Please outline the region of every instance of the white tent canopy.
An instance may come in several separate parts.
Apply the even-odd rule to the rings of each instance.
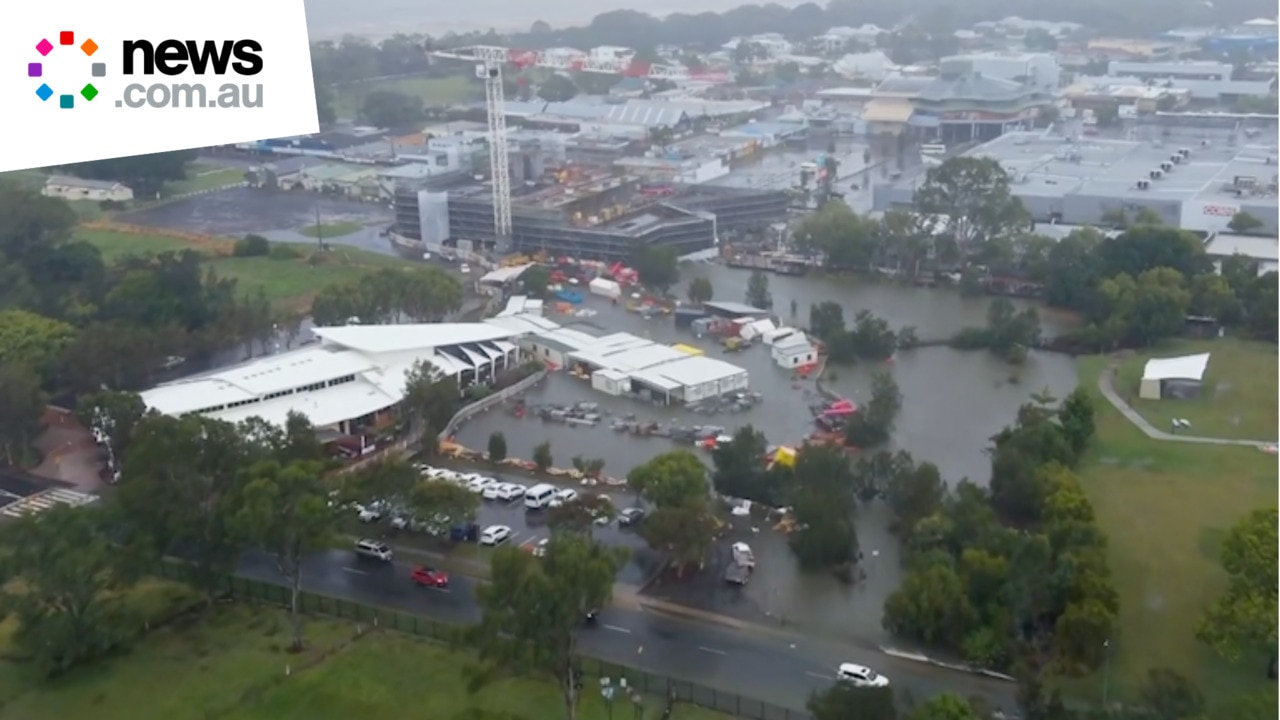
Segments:
[[[1142,378],[1144,380],[1181,380],[1202,381],[1210,356],[1209,352],[1199,354],[1167,358],[1153,358],[1147,361]]]

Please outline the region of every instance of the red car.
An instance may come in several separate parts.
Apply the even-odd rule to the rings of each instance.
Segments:
[[[428,567],[418,566],[413,569],[411,576],[414,583],[421,586],[440,588],[447,588],[449,584],[449,577],[446,572]]]

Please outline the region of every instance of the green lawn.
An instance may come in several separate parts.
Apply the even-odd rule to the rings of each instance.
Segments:
[[[322,253],[316,253],[316,246],[308,243],[295,245],[299,257],[286,259],[267,257],[230,257],[233,240],[158,234],[146,235],[107,229],[83,228],[77,230],[76,237],[98,246],[109,264],[128,254],[140,255],[194,249],[207,255],[206,265],[221,277],[236,279],[241,292],[247,293],[262,289],[270,300],[280,306],[301,309],[309,307],[310,301],[320,289],[329,284],[357,280],[370,273],[387,267],[405,267],[407,262],[396,257],[340,246]]]
[[[205,190],[215,189],[243,182],[245,173],[243,169],[204,165],[199,163],[192,163],[187,168],[187,179],[168,183],[164,186],[163,197],[174,197]]]
[[[1280,432],[1274,399],[1280,391],[1277,380],[1280,374],[1276,345],[1229,339],[1172,342],[1128,359],[1119,368],[1116,384],[1117,390],[1156,428],[1168,430],[1172,418],[1184,418],[1191,422],[1190,434],[1214,437],[1248,439],[1275,442]],[[1207,351],[1210,355],[1200,397],[1190,400],[1141,400],[1136,396],[1146,360],[1153,357],[1173,357]]]
[[[233,605],[220,608],[212,617],[191,616],[180,623],[151,633],[133,652],[78,671],[56,681],[31,686],[3,705],[3,716],[31,720],[59,720],[90,717],[100,720],[202,720],[214,717],[260,720],[400,720],[406,717],[464,720],[479,708],[503,713],[489,717],[540,720],[562,716],[558,695],[550,684],[530,680],[504,679],[476,694],[466,692],[465,676],[471,657],[395,633],[377,632],[358,637],[354,624],[310,617],[306,624],[309,647],[302,655],[287,654],[288,620],[284,612],[260,606]],[[579,716],[584,720],[603,720],[608,716],[597,693],[588,692]],[[725,716],[682,706],[672,716],[678,720],[727,720]],[[658,701],[650,697],[644,717],[653,720],[661,715]],[[632,718],[630,704],[624,702],[614,709],[618,718]]]
[[[401,78],[370,83],[358,83],[335,88],[334,109],[338,117],[355,118],[358,114],[363,98],[370,92],[377,90],[389,90],[423,98],[424,107],[446,106],[483,98],[483,86],[469,75],[457,75],[440,78],[422,77]]]
[[[316,238],[327,238],[340,237],[351,234],[364,228],[363,224],[347,221],[340,221],[332,223],[324,223],[317,225],[312,225],[302,228],[299,233],[306,236]]]
[[[1219,703],[1234,694],[1264,689],[1263,662],[1256,659],[1232,665],[1217,658],[1193,636],[1205,608],[1224,590],[1225,578],[1218,565],[1218,545],[1228,528],[1252,509],[1277,502],[1277,466],[1275,457],[1250,447],[1224,447],[1152,441],[1131,425],[1097,393],[1097,380],[1107,361],[1096,355],[1078,360],[1079,382],[1093,393],[1097,409],[1097,444],[1080,473],[1101,524],[1109,536],[1110,562],[1122,603],[1109,676],[1112,697],[1131,697],[1148,667],[1170,667],[1201,683],[1212,702]],[[1275,390],[1256,392],[1238,412],[1250,418],[1275,410]],[[1096,698],[1104,682],[1100,674],[1069,686],[1073,691]],[[1215,351],[1227,355],[1232,344],[1214,344]],[[1273,376],[1254,380],[1275,384]]]

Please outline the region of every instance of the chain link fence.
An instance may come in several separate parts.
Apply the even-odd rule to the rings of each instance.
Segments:
[[[586,676],[605,679],[616,686],[624,678],[626,685],[647,696],[663,697],[731,715],[742,720],[812,720],[808,713],[694,683],[583,655],[580,659],[580,668]],[[464,626],[440,622],[424,617],[302,591],[299,596],[299,606],[302,613],[325,615],[370,625],[454,645],[463,642]],[[290,605],[291,590],[284,586],[233,576],[228,581],[228,592],[234,599],[286,607]],[[176,580],[189,580],[190,568],[182,563],[161,563],[161,575]]]

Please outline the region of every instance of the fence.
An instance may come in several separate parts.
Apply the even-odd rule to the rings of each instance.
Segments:
[[[547,370],[540,370],[532,375],[510,386],[465,406],[456,413],[438,436],[440,440],[446,440],[456,432],[457,427],[473,416],[525,391],[543,380],[547,374]]]
[[[729,714],[744,720],[811,720],[811,716],[807,713],[705,686],[582,655],[580,659],[580,666],[585,675],[597,678],[609,678],[614,685],[622,678],[627,679],[627,685],[649,696],[674,697],[677,701]],[[299,596],[300,612],[332,616],[441,642],[454,643],[460,640],[464,626],[437,621],[416,615],[339,599],[304,591]],[[245,601],[288,606],[291,592],[288,587],[234,576],[229,579],[228,588],[231,597]],[[173,579],[185,579],[189,574],[188,566],[178,563],[161,563],[161,574]]]

